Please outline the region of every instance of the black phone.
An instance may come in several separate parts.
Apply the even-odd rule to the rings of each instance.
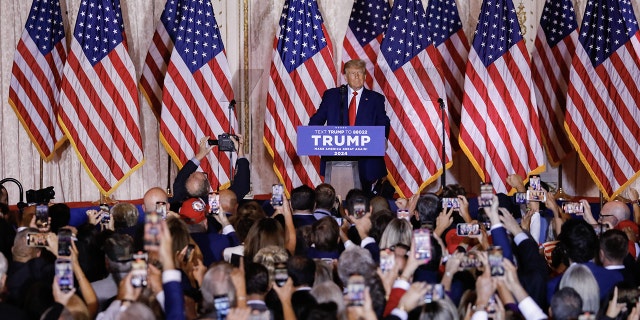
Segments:
[[[184,264],[185,263],[187,263],[192,260],[191,259],[195,248],[195,245],[191,244],[188,244],[183,259]]]
[[[71,230],[66,228],[63,228],[59,230],[58,235],[58,256],[63,256],[67,257],[71,256],[71,248],[72,234]]]

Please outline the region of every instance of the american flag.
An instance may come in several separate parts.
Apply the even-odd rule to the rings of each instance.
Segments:
[[[373,80],[374,69],[383,36],[388,24],[389,16],[391,9],[387,0],[355,0],[352,9],[347,31],[343,42],[342,65],[350,60],[359,59],[366,62],[367,73],[370,75],[365,78],[365,86],[369,89],[373,87]],[[340,75],[341,83],[346,83],[343,73]]]
[[[50,160],[54,151],[63,141],[64,137],[56,121],[58,100],[61,81],[62,70],[66,59],[66,45],[64,28],[59,1],[51,0],[34,0],[24,30],[15,52],[9,91],[9,103],[13,108],[17,116],[43,159]]]
[[[274,43],[273,58],[271,65],[264,130],[264,143],[274,160],[274,171],[285,187],[287,192],[302,184],[314,186],[322,182],[319,172],[320,162],[319,157],[298,156],[296,151],[297,141],[296,129],[300,125],[307,124],[311,115],[315,113],[317,107],[321,102],[324,91],[335,86],[336,72],[332,57],[332,45],[322,19],[316,0],[286,0],[283,9]]]
[[[458,11],[455,0],[430,0],[427,7],[428,27],[430,30],[432,39],[437,50],[440,55],[440,65],[445,82],[445,88],[448,111],[449,111],[449,123],[451,130],[451,140],[453,150],[459,150],[458,139],[465,72],[465,65],[467,61],[470,45],[462,27],[462,23]]]
[[[83,0],[80,5],[71,45],[71,50],[64,68],[60,99],[59,122],[75,149],[88,174],[102,192],[107,195],[113,192],[121,182],[144,163],[139,121],[138,93],[136,87],[134,66],[127,51],[119,0]]]
[[[170,0],[170,5],[176,7],[175,16],[168,17],[162,21],[168,29],[175,31],[175,42],[164,81],[160,127],[160,137],[162,142],[174,161],[181,167],[197,152],[200,138],[207,136],[216,140],[218,135],[230,131],[234,133],[238,125],[234,110],[229,114],[230,103],[233,99],[233,92],[230,82],[231,76],[219,28],[210,1],[188,0]],[[226,184],[230,179],[228,170],[231,160],[226,152],[209,153],[209,155],[200,164],[201,169],[208,175],[211,186]]]
[[[567,100],[567,109],[565,117],[565,127],[573,144],[598,187],[607,198],[614,198],[636,178],[640,169],[640,110],[639,106],[640,92],[637,83],[640,78],[640,33],[631,3],[627,0],[589,0],[586,6],[575,55],[572,62]]]
[[[444,91],[444,80],[438,68],[438,54],[435,48],[427,25],[429,22],[421,0],[394,0],[389,26],[383,39],[375,73],[376,84],[387,99],[386,109],[391,122],[386,162],[391,178],[401,196],[416,193],[438,177],[442,173],[441,150],[443,142],[441,136],[442,129],[441,112],[437,101]],[[451,156],[450,144],[446,144],[446,163],[450,162]],[[448,141],[449,139],[448,122],[444,123]]]
[[[544,153],[541,145],[540,130],[532,85],[529,55],[520,31],[517,17],[511,0],[485,0],[482,5],[467,65],[461,116],[460,145],[483,181],[493,183],[495,191],[504,193],[509,192],[506,181],[507,176],[514,173],[523,176],[544,170]]]
[[[571,0],[565,0],[555,1],[547,0],[543,10],[535,42],[535,48],[532,54],[532,73],[542,135],[549,161],[554,165],[560,163],[572,150],[572,146],[563,128],[566,105],[566,98],[569,76],[569,70],[578,39],[578,34],[576,16]]]
[[[157,118],[159,118],[162,105],[163,84],[169,62],[174,45],[176,35],[179,22],[177,13],[180,8],[180,0],[168,0],[162,13],[159,22],[152,38],[151,43],[145,61],[139,85],[141,91],[147,100]]]

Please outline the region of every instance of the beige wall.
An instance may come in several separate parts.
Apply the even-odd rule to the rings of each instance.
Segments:
[[[262,143],[264,114],[268,75],[274,35],[284,0],[212,0],[217,20],[220,25],[231,70],[241,130],[252,143],[247,147],[252,165],[253,194],[262,194],[270,192],[270,185],[276,181],[271,165],[271,160]],[[31,3],[23,0],[1,0],[0,5],[0,131],[0,178],[13,177],[21,181],[26,189],[40,188],[40,163],[38,154],[8,103],[8,90],[14,49],[21,34]],[[115,199],[134,199],[141,198],[145,190],[153,186],[166,186],[168,171],[172,178],[176,171],[175,166],[168,170],[166,153],[158,141],[158,126],[145,100],[140,95],[144,149],[146,164],[129,178],[113,195]],[[42,169],[43,186],[55,185],[58,201],[91,201],[99,199],[99,193],[84,171],[71,148],[67,143],[50,163],[45,163]],[[150,40],[166,0],[121,0],[130,52],[139,77]],[[339,61],[343,38],[353,0],[317,0],[334,46],[334,61]],[[565,161],[564,186],[569,193],[596,197],[597,190],[577,161],[573,158]],[[524,15],[525,38],[531,50],[543,2],[542,0],[514,0],[516,8],[521,8]],[[460,181],[469,191],[476,192],[479,179],[462,155],[457,155],[447,182]],[[471,38],[481,4],[481,0],[457,0],[467,35]],[[67,42],[74,23],[80,0],[62,0],[63,14],[67,30]],[[549,166],[542,180],[556,182],[558,172]],[[587,0],[574,1],[580,18]],[[17,202],[17,192],[9,185],[12,202]],[[640,0],[633,0],[637,15]],[[430,188],[438,188],[439,182]]]

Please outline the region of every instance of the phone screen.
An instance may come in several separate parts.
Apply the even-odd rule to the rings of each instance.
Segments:
[[[488,248],[488,261],[490,268],[490,272],[491,276],[503,276],[505,271],[504,270],[503,261],[502,263],[503,257],[503,253],[502,248],[498,246]]]
[[[63,228],[59,230],[58,235],[58,256],[63,256],[67,257],[71,256],[71,247],[72,235],[71,230],[64,228]]]
[[[217,214],[220,208],[219,205],[219,194],[214,192],[210,193],[209,192],[208,200],[211,214]]]
[[[451,208],[458,209],[460,208],[459,199],[457,198],[443,198],[442,201],[442,205],[444,209]]]
[[[165,202],[160,201],[156,202],[156,212],[159,217],[163,220],[166,220],[167,216],[166,202]]]
[[[285,265],[280,265],[275,268],[274,275],[275,281],[277,286],[281,287],[284,286],[288,279],[288,273],[287,269]]]
[[[479,202],[479,207],[491,207],[494,194],[492,183],[481,183],[480,190],[480,196],[478,200]]]
[[[47,235],[44,233],[27,233],[27,246],[32,247],[47,247],[48,245]]]
[[[397,218],[402,219],[406,219],[404,220],[410,221],[410,217],[409,210],[405,209],[398,209],[397,212]]]
[[[479,235],[481,234],[480,225],[476,223],[458,223],[456,227],[457,235],[460,236],[472,236]]]
[[[413,243],[415,250],[415,258],[422,261],[426,263],[430,260],[431,256],[431,242],[430,233],[429,229],[418,229],[413,231]]]
[[[49,219],[48,206],[45,204],[40,204],[36,206],[35,222],[38,229],[45,229],[49,227]]]
[[[131,284],[134,288],[143,287],[147,287],[147,261],[148,257],[147,253],[139,252],[133,255],[132,269]]]
[[[276,206],[282,206],[283,204],[283,195],[284,191],[283,186],[282,184],[273,184],[272,187],[272,192],[271,205],[275,207]]]
[[[364,306],[364,298],[365,284],[364,277],[360,275],[353,275],[348,279],[347,290],[347,294],[348,306]]]
[[[109,205],[104,203],[100,204],[101,219],[100,223],[103,224],[109,224],[110,220],[110,212]]]
[[[58,259],[55,263],[55,270],[57,278],[58,285],[63,292],[69,292],[74,286],[74,278],[71,261],[67,259]]]
[[[156,212],[151,212],[147,213],[145,220],[146,220],[144,228],[144,242],[145,250],[154,249],[158,247],[159,245],[160,221],[160,215]]]
[[[230,305],[230,301],[228,295],[218,295],[214,296],[214,306],[216,311],[217,317],[217,319],[226,319],[227,316],[229,312]]]
[[[386,272],[392,270],[395,264],[395,253],[393,252],[389,249],[385,249],[380,251],[380,268],[382,272]]]
[[[540,176],[534,175],[535,176],[530,176],[529,183],[531,190],[537,191],[541,191],[542,189],[541,183]]]

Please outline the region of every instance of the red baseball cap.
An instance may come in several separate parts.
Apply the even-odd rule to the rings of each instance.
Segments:
[[[198,198],[191,198],[184,201],[179,211],[180,217],[188,224],[196,224],[201,222],[206,219],[206,212],[208,212],[208,206],[205,202]]]

